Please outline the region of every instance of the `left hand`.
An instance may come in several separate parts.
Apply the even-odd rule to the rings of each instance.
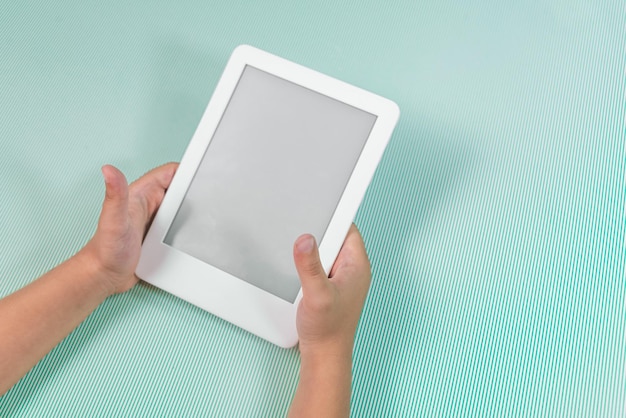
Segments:
[[[138,281],[135,271],[139,258],[143,239],[161,202],[178,166],[178,163],[168,163],[152,170],[128,186],[125,176],[115,167],[108,165],[101,167],[107,189],[97,229],[93,237],[82,251],[93,262],[100,273],[99,277],[108,294],[122,293],[134,286]]]

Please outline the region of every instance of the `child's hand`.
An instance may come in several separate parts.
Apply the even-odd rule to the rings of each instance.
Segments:
[[[141,245],[145,232],[161,202],[175,172],[178,164],[170,163],[155,169],[140,178],[129,187],[123,174],[113,166],[104,166],[102,170],[106,185],[106,195],[95,235],[79,253],[23,288],[12,294],[0,299],[0,334],[2,338],[0,345],[0,397],[4,393],[77,326],[110,294],[122,292],[133,286],[138,280],[134,273],[139,258]]]
[[[302,356],[338,356],[351,358],[354,338],[357,326],[370,284],[371,276],[370,265],[360,233],[353,223],[348,233],[342,248],[333,266],[329,279],[322,268],[315,239],[310,235],[304,235],[298,238],[294,246],[294,260],[302,284],[303,296],[298,308],[297,321],[300,349]]]
[[[134,273],[139,259],[143,238],[160,204],[178,166],[178,163],[169,163],[152,170],[134,182],[129,187],[123,174],[113,166],[107,165],[102,168],[106,186],[106,193],[97,229],[94,236],[82,251],[98,267],[100,279],[108,294],[121,293],[131,288],[139,280]]]

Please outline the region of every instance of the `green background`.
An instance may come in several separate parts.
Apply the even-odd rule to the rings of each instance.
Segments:
[[[446,1],[262,1],[194,1],[158,2],[118,1],[3,2],[0,7],[0,297],[23,286],[77,251],[94,232],[104,190],[99,168],[106,163],[116,164],[132,180],[159,163],[180,159],[232,50],[240,43],[251,44],[392,99],[401,106],[401,119],[357,216],[373,265],[373,283],[357,336],[354,360],[352,414],[359,417],[432,416],[616,416],[624,414],[625,174],[626,7],[622,1],[596,3],[580,0],[460,2]],[[109,299],[0,400],[1,417],[74,416],[280,416],[286,412],[298,380],[298,350],[282,350],[154,287],[141,284],[124,294]]]

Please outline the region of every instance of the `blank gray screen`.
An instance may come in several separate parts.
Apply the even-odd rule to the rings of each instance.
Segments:
[[[166,244],[218,268],[293,304],[301,287],[292,257],[293,242],[303,233],[311,233],[319,241],[323,236],[376,119],[374,115],[247,65],[164,240]]]

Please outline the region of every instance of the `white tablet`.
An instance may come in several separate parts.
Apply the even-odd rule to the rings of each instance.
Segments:
[[[298,341],[295,316],[302,292],[292,256],[294,240],[304,232],[316,236],[323,266],[330,271],[399,116],[398,106],[389,100],[249,46],[240,46],[233,52],[144,241],[137,272],[140,278],[263,338],[282,347],[293,347]]]

